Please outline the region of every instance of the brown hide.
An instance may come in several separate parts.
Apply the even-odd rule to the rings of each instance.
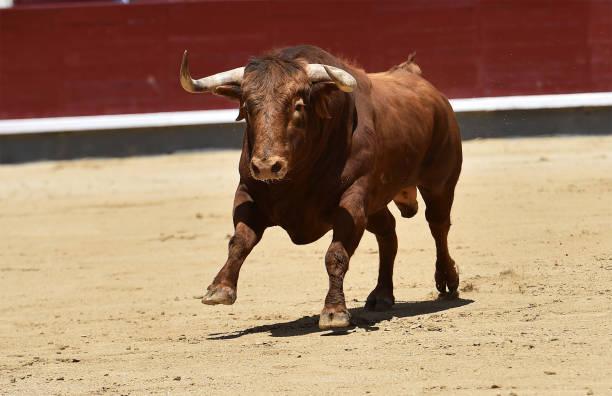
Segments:
[[[426,215],[437,249],[435,281],[440,292],[456,292],[459,279],[446,243],[454,190],[461,169],[462,157],[459,128],[448,100],[420,75],[420,70],[411,58],[386,72],[368,74],[316,47],[298,46],[277,51],[252,61],[246,67],[241,88],[241,112],[246,117],[247,125],[239,167],[240,181],[234,203],[234,223],[237,231],[230,241],[228,260],[209,288],[203,302],[209,304],[234,303],[239,270],[248,253],[261,237],[265,228],[276,225],[286,230],[295,244],[311,243],[333,228],[333,239],[325,258],[330,284],[320,322],[320,328],[347,326],[350,320],[345,304],[342,283],[351,258],[365,229],[376,234],[380,250],[379,282],[368,298],[365,308],[386,310],[394,303],[392,279],[393,263],[397,248],[394,218],[386,206],[394,199],[405,218],[416,213],[416,186],[420,191],[426,205]],[[358,82],[357,88],[349,94],[333,88],[333,83],[310,83],[302,69],[308,63],[319,63],[338,67],[350,73]],[[275,180],[258,180],[253,170],[254,159],[283,158],[283,177]]]

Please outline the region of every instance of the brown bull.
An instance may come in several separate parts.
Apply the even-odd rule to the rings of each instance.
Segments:
[[[425,214],[437,249],[435,284],[440,293],[456,292],[459,280],[455,264],[448,251],[447,241],[454,190],[462,164],[461,138],[457,122],[448,100],[420,75],[420,69],[410,59],[386,72],[370,74],[313,46],[298,46],[275,51],[260,58],[254,58],[244,67],[197,80],[190,78],[185,52],[181,69],[181,83],[188,92],[209,92],[240,101],[239,118],[247,121],[239,167],[240,181],[235,195],[233,215],[235,234],[230,240],[228,259],[213,281],[202,301],[206,304],[231,304],[235,302],[239,271],[246,257],[261,238],[266,227],[278,225],[282,227],[296,244],[309,244],[333,229],[333,239],[324,259],[329,278],[329,288],[319,323],[320,328],[344,327],[349,325],[350,316],[345,304],[343,281],[353,255],[365,230],[375,234],[379,247],[379,281],[367,299],[365,308],[376,310],[389,310],[394,303],[392,274],[397,248],[395,220],[387,206],[393,199],[404,217],[412,217],[417,211],[416,188],[426,204]]]

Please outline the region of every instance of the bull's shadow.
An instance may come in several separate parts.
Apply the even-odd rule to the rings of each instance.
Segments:
[[[335,330],[322,330],[318,328],[319,315],[306,316],[290,322],[283,322],[253,327],[233,332],[209,334],[208,340],[218,340],[238,338],[248,334],[264,333],[269,332],[271,337],[289,337],[298,336],[321,332],[323,336],[344,335],[357,328],[362,328],[368,331],[375,331],[379,329],[375,324],[395,318],[411,317],[443,311],[463,306],[474,302],[474,300],[458,298],[449,300],[440,298],[436,300],[413,302],[400,302],[395,304],[391,310],[384,312],[375,312],[367,311],[363,308],[355,308],[349,309],[351,316],[351,325],[346,328]]]

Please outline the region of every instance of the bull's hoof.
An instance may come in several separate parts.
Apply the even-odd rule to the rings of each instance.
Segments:
[[[459,283],[459,277],[455,263],[452,258],[447,265],[441,266],[436,265],[436,268],[442,268],[440,269],[436,269],[435,278],[436,286],[437,290],[442,294],[456,294]]]
[[[387,311],[391,309],[395,302],[395,299],[392,292],[393,291],[379,290],[376,287],[370,294],[367,298],[364,308],[369,311]]]
[[[324,308],[320,316],[319,325],[319,329],[341,328],[350,326],[350,313],[345,309],[338,311],[332,311],[332,309]]]
[[[221,287],[212,288],[208,290],[206,294],[202,299],[202,304],[213,305],[222,304],[226,305],[230,305],[234,303],[236,299],[236,290],[227,286],[219,286]]]

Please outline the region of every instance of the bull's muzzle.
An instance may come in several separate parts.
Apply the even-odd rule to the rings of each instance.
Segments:
[[[279,156],[273,156],[265,158],[253,157],[251,161],[251,174],[255,179],[263,181],[283,179],[286,175],[288,170],[287,165],[287,160]]]

